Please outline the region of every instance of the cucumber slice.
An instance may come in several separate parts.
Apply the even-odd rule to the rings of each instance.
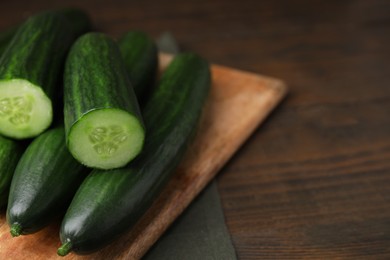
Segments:
[[[53,115],[52,107],[52,103],[51,101],[40,87],[33,84],[26,80],[18,79],[0,81],[0,132],[7,136],[17,139],[27,138],[35,136],[42,132],[51,124]]]
[[[117,109],[98,109],[87,113],[73,125],[69,132],[68,141],[68,147],[72,152],[73,156],[83,164],[89,166],[91,165],[96,168],[107,169],[114,168],[126,164],[139,154],[143,146],[144,140],[144,130],[138,119],[134,116],[125,111]]]

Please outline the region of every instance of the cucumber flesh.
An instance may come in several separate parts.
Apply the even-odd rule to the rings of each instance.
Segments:
[[[144,140],[144,132],[143,127],[140,122],[136,117],[125,111],[118,109],[97,109],[87,113],[79,120],[74,124],[69,132],[68,146],[74,157],[84,165],[102,169],[116,168],[118,165],[123,166],[133,159],[139,153],[142,148]]]
[[[85,34],[77,39],[70,51],[66,60],[64,78],[64,122],[68,146],[69,150],[77,160],[88,167],[102,169],[119,168],[124,166],[140,152],[143,145],[145,131],[138,101],[133,89],[117,43],[107,35],[95,32]]]
[[[33,84],[27,80],[21,79],[13,79],[0,81],[0,132],[10,137],[17,139],[27,138],[35,136],[40,133],[51,124],[53,115],[52,106],[52,102],[40,87]]]

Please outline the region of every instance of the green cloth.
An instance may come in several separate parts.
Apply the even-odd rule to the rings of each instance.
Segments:
[[[216,183],[213,181],[193,202],[186,210],[172,225],[150,250],[144,258],[144,260],[200,260],[215,260],[233,260],[237,259],[225,222]]]

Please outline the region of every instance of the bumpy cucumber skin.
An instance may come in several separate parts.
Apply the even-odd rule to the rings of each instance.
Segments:
[[[64,16],[71,24],[73,29],[76,36],[83,34],[91,30],[92,24],[89,16],[84,10],[76,8],[66,8],[50,11],[45,12],[55,12],[59,14]],[[0,33],[0,54],[2,54],[5,50],[15,34],[16,34],[17,30],[20,25],[16,25]]]
[[[91,19],[89,15],[85,10],[77,8],[62,8],[64,9],[60,9],[52,11],[64,16],[70,23],[74,32],[74,36],[77,37],[90,31],[93,29],[93,25]]]
[[[61,241],[66,245],[58,252],[64,256],[70,249],[79,254],[89,253],[97,250],[111,242],[121,234],[133,226],[142,215],[148,209],[163,187],[180,161],[195,130],[210,87],[210,70],[207,62],[195,54],[180,54],[174,60],[163,75],[159,85],[146,105],[144,111],[144,119],[148,134],[143,151],[138,158],[124,168],[106,171],[94,170],[84,181],[78,190],[71,203],[62,222],[60,233]]]
[[[21,79],[25,79],[42,88],[48,97],[52,98],[56,92],[61,91],[60,82],[64,60],[75,36],[70,24],[65,17],[54,12],[45,12],[31,17],[19,27],[15,35],[4,52],[0,61],[0,80]]]
[[[20,25],[10,30],[3,36],[4,41],[0,46],[4,51],[0,59],[0,80],[5,81],[13,79],[24,79],[29,81],[42,89],[52,102],[53,118],[57,122],[62,117],[63,99],[62,77],[64,64],[67,52],[75,39],[81,34],[85,33],[91,29],[91,22],[87,13],[80,9],[74,8],[67,8],[42,12],[32,16]],[[17,138],[20,139],[34,137],[34,135]],[[11,42],[5,42],[12,36]]]
[[[17,164],[27,144],[24,142],[12,140],[2,136],[0,136],[0,161],[5,163],[0,163],[0,208],[5,206],[7,204],[9,191],[13,174]],[[91,22],[87,13],[80,9],[74,8],[67,8],[53,11],[67,18],[72,25],[76,36],[90,30],[91,26]],[[7,49],[10,42],[17,32],[20,24],[0,33],[0,56]]]
[[[144,127],[138,101],[129,79],[128,73],[124,64],[123,59],[117,44],[113,39],[102,33],[98,33],[94,32],[85,34],[78,39],[71,48],[66,62],[64,82],[64,117],[67,145],[71,153],[83,163],[90,167],[100,167],[90,162],[86,162],[76,156],[75,148],[70,143],[76,141],[70,139],[72,129],[85,115],[94,110],[114,109],[118,109],[132,115],[139,124],[139,129],[144,133]],[[142,137],[141,144],[132,156],[138,155],[143,145],[143,139]],[[118,165],[119,168],[124,165]]]
[[[136,94],[141,103],[145,100],[153,86],[157,75],[158,63],[158,53],[156,44],[146,33],[138,31],[131,31],[126,33],[119,39],[118,44],[133,87]]]
[[[11,41],[17,30],[17,27],[12,27],[5,31],[2,31],[0,34],[0,55],[2,55],[2,54],[7,47],[10,41]]]
[[[17,224],[21,227],[21,233],[26,234],[34,233],[39,230],[48,223],[55,213],[57,215],[59,210],[65,210],[76,190],[87,174],[88,170],[75,160],[68,151],[65,144],[65,135],[63,127],[61,126],[49,130],[34,139],[23,154],[18,163],[12,181],[9,196],[7,211],[7,221],[10,226]]]
[[[72,47],[67,58],[65,69],[64,86],[64,118],[66,135],[67,137],[72,126],[87,113],[93,110],[108,108],[117,108],[127,111],[135,116],[142,122],[142,117],[140,111],[138,102],[131,84],[121,55],[118,47],[114,40],[102,33],[93,32],[85,34],[76,41]]]
[[[8,195],[13,175],[14,175],[14,171],[19,160],[22,154],[25,146],[21,143],[7,138],[0,135],[0,194],[0,208],[3,208],[7,203]]]

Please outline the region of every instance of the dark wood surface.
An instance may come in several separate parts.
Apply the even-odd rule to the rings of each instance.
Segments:
[[[183,1],[96,1],[67,1],[88,9],[98,27],[103,31],[117,36],[129,29],[141,29],[156,37],[168,29],[173,34],[184,49],[197,52],[214,63],[284,79],[289,86],[290,94],[281,105],[255,133],[219,174],[218,182],[227,224],[240,259],[320,259],[390,259],[390,1],[335,1],[286,1],[282,0],[252,1],[213,0]],[[0,28],[7,28],[34,11],[66,5],[65,1],[40,0],[27,2],[6,0],[1,3],[0,16]]]

